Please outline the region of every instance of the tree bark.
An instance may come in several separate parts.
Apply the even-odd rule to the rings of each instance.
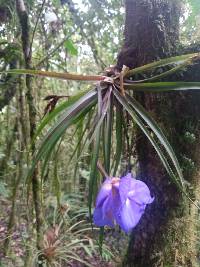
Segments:
[[[15,95],[17,90],[17,86],[19,83],[19,77],[14,76],[16,75],[9,74],[4,78],[6,79],[1,80],[0,85],[0,111],[2,111],[4,107],[8,105]],[[20,60],[18,55],[15,55],[16,51],[19,49],[16,44],[10,44],[7,48],[3,49],[0,50],[0,59],[5,62],[5,67],[8,63],[10,69],[14,69],[18,67],[17,66],[19,61]],[[9,62],[6,62],[6,60],[9,60],[6,57],[10,58]],[[2,71],[6,68],[3,68],[0,70]],[[12,52],[15,51],[15,53]],[[12,57],[11,55],[12,53]]]
[[[181,194],[171,182],[157,156],[154,150],[143,135],[138,132],[139,137],[136,146],[140,170],[140,177],[149,186],[151,191],[155,197],[155,201],[146,211],[138,226],[132,232],[128,250],[123,266],[145,267],[176,266],[183,266],[192,267],[197,266],[196,238],[194,234],[196,225],[195,220],[197,212],[194,206],[184,200]],[[123,65],[133,68],[166,57],[176,55],[179,42],[179,21],[181,8],[180,1],[170,0],[125,0],[126,16],[124,36],[125,35],[124,44],[118,57],[117,68],[121,69]],[[200,109],[198,104],[200,99],[200,93],[187,93],[158,93],[146,94],[138,93],[136,96],[157,121],[167,130],[168,138],[173,146],[184,170],[184,176],[187,181],[190,188],[190,193],[194,200],[197,192],[197,185],[199,182],[198,159],[199,137],[199,119]],[[176,78],[184,80],[190,80],[191,76],[186,74]]]
[[[41,184],[39,175],[37,166],[33,173],[32,178],[32,191],[33,201],[35,212],[36,225],[37,239],[37,247],[40,252],[38,259],[38,266],[41,267],[43,266],[43,256],[41,252],[43,248],[43,227],[44,223],[43,216],[41,201]],[[27,10],[25,5],[24,0],[16,0],[16,8],[21,28],[21,36],[22,46],[24,58],[24,64],[27,69],[31,69],[32,52],[31,47],[32,49],[32,44],[30,41],[30,31],[29,18]],[[31,81],[31,76],[27,74],[25,82],[27,90],[26,94],[29,111],[29,130],[30,140],[32,140],[35,134],[36,126],[36,109],[34,101],[34,90]],[[31,158],[33,157],[35,150],[35,144],[36,143],[32,142],[31,147]],[[29,252],[28,255],[29,257]]]

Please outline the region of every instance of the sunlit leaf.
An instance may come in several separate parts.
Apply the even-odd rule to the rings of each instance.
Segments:
[[[117,90],[112,91],[118,100],[127,111],[135,122],[140,128],[144,133],[151,143],[156,151],[162,162],[167,172],[172,179],[175,184],[183,191],[183,186],[182,188],[180,180],[178,180],[171,167],[166,157],[162,151],[160,147],[152,136],[151,133],[152,132],[148,130],[146,126],[139,117],[133,110],[126,99],[122,96],[120,94]]]
[[[49,156],[50,151],[51,153],[53,147],[55,147],[56,143],[65,132],[67,128],[78,120],[82,118],[82,116],[85,116],[96,102],[97,101],[96,97],[97,93],[96,90],[92,90],[83,96],[66,110],[55,124],[48,132],[44,138],[33,160],[32,166],[28,174],[29,178],[32,174],[37,163],[42,157],[46,155],[48,158]]]
[[[66,80],[92,81],[99,81],[104,80],[105,77],[104,76],[94,75],[85,75],[69,73],[68,72],[64,73],[51,71],[34,70],[28,69],[11,69],[6,71],[0,72],[0,73],[4,73],[19,74],[25,74],[29,75],[45,77],[61,79]]]
[[[75,154],[79,151],[76,163],[77,164],[82,154],[87,142],[89,138],[88,135],[84,140],[84,137],[90,126],[91,122],[91,118],[93,113],[93,108],[90,112],[89,110],[88,119],[84,128],[81,135],[79,136],[78,141],[72,154],[69,161],[68,166],[74,158]],[[82,146],[81,144],[82,142]]]
[[[116,148],[115,159],[115,163],[114,167],[113,176],[115,176],[119,165],[122,153],[122,150],[123,134],[122,128],[123,122],[122,123],[123,117],[123,110],[122,106],[118,103],[116,103],[116,136]]]
[[[105,121],[103,129],[103,134],[104,152],[104,159],[105,169],[107,173],[110,173],[110,168],[111,150],[112,134],[113,116],[113,104],[112,95],[111,98],[109,100],[109,105],[107,111],[106,118],[105,116]]]
[[[110,103],[110,98],[112,89],[110,86],[110,88],[106,93],[103,99],[101,104],[100,103],[101,107],[100,106],[101,110],[101,111],[98,117],[98,119],[97,124],[96,124],[93,132],[90,138],[90,139],[89,143],[90,142],[92,141],[96,133],[101,126],[104,119],[107,113]],[[101,90],[100,93],[101,95]]]
[[[129,82],[133,83],[150,82],[158,80],[169,76],[175,73],[176,73],[182,69],[183,69],[192,63],[189,61],[190,62],[186,61],[182,62],[184,63],[179,64],[179,65],[172,68],[170,70],[164,71],[161,73],[157,75],[152,76],[152,77],[141,80],[131,81]]]
[[[99,236],[99,248],[101,256],[102,256],[102,251],[104,236],[104,227],[100,227]]]
[[[174,165],[179,176],[181,182],[183,187],[183,177],[180,165],[174,151],[166,137],[162,130],[154,119],[148,113],[138,101],[132,97],[127,94],[126,95],[126,99],[127,99],[129,103],[139,115],[147,124],[153,132],[157,137],[165,149]]]
[[[69,39],[65,41],[64,44],[65,47],[67,51],[69,51],[70,54],[73,55],[77,56],[78,55],[78,51],[74,44],[73,43],[70,39]]]
[[[35,138],[40,135],[40,134],[45,127],[46,126],[53,120],[61,113],[69,107],[84,95],[88,92],[89,92],[90,89],[79,92],[75,95],[70,97],[67,101],[65,101],[54,109],[51,113],[47,114],[40,123],[39,127],[38,127],[36,132],[35,134]]]
[[[91,219],[92,217],[92,206],[94,194],[96,190],[97,182],[97,163],[99,155],[100,144],[101,128],[101,123],[95,130],[95,135],[94,140],[92,153],[91,158],[90,170],[89,187],[88,203],[89,209],[89,213]],[[102,98],[100,90],[98,90],[98,116],[100,119],[102,112]]]
[[[124,88],[128,90],[128,89],[137,91],[150,92],[164,92],[177,91],[198,90],[196,91],[200,90],[200,82],[154,82],[150,83],[142,83],[130,84],[126,83],[124,84]]]
[[[183,63],[183,61],[189,60],[193,60],[199,57],[199,53],[191,53],[193,54],[189,54],[172,57],[168,58],[162,59],[158,61],[153,62],[134,69],[129,70],[126,74],[125,77],[129,77],[134,75],[140,73],[150,70],[152,70],[159,67],[165,66],[171,64],[178,64]]]

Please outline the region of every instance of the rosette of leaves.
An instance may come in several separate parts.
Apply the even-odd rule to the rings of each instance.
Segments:
[[[159,125],[137,100],[136,100],[131,92],[136,91],[141,91],[148,94],[148,92],[163,92],[191,90],[195,91],[200,89],[200,82],[160,82],[161,79],[170,75],[186,67],[199,58],[199,53],[194,53],[160,60],[131,70],[125,67],[119,73],[115,68],[111,68],[103,75],[82,75],[76,74],[51,72],[36,70],[27,70],[21,69],[8,71],[9,73],[34,75],[69,80],[74,80],[91,82],[94,84],[92,88],[69,97],[69,99],[58,106],[49,114],[43,118],[37,130],[35,138],[40,137],[42,132],[52,122],[54,122],[41,142],[35,155],[27,177],[28,182],[38,162],[42,161],[42,174],[45,174],[45,169],[55,147],[70,126],[74,125],[78,126],[81,121],[89,118],[89,131],[83,131],[79,141],[84,140],[84,145],[93,145],[91,157],[89,184],[89,206],[90,214],[93,200],[97,191],[97,162],[100,155],[104,163],[105,169],[110,175],[115,176],[117,170],[121,159],[124,136],[126,127],[126,119],[128,114],[131,121],[137,125],[146,136],[154,148],[167,172],[172,180],[185,195],[184,180],[178,160],[173,149]],[[151,75],[155,70],[168,65],[168,70],[155,75]],[[136,79],[137,75],[144,74],[151,74],[147,78],[140,80]],[[115,146],[113,146],[113,139],[115,139]]]

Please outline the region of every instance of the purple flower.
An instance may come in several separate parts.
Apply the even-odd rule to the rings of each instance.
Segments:
[[[132,177],[130,173],[120,179],[115,177],[111,178],[107,178],[103,184],[98,194],[96,201],[96,207],[94,211],[93,217],[94,223],[98,226],[103,226],[107,225],[113,228],[115,222],[120,225],[120,226],[127,234],[131,229],[137,225],[141,217],[145,210],[147,204],[153,203],[154,198],[151,197],[149,189],[145,183]]]

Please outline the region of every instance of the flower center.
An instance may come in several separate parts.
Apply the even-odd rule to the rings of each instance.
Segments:
[[[118,190],[120,178],[116,177],[113,177],[111,182],[112,186],[112,194],[114,198],[117,194],[118,192]]]
[[[118,187],[120,179],[121,178],[115,177],[113,177],[111,182],[113,186],[114,185],[117,185]]]

